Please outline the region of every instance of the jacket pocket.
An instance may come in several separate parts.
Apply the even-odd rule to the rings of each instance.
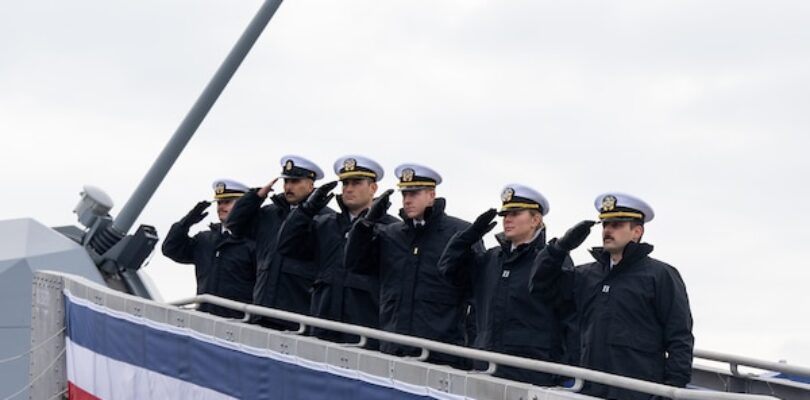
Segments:
[[[533,347],[547,349],[552,348],[551,335],[547,332],[542,332],[523,329],[517,330],[508,330],[503,333],[502,340],[505,347],[513,346],[528,347]]]
[[[660,341],[653,340],[652,338],[640,336],[622,335],[609,335],[606,342],[611,345],[625,347],[639,351],[649,353],[661,353],[662,351]]]
[[[364,291],[374,294],[379,292],[379,283],[377,279],[373,276],[350,273],[349,272],[346,276],[344,285],[347,287]]]
[[[420,301],[425,302],[436,303],[448,305],[457,305],[461,304],[462,298],[456,293],[444,291],[423,291],[421,292],[417,291],[415,298]]]
[[[290,274],[313,280],[314,280],[316,275],[315,270],[314,264],[310,263],[297,261],[293,261],[289,259],[284,259],[281,270],[284,273]]]

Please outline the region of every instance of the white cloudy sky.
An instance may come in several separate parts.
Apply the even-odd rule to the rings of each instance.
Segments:
[[[807,312],[810,252],[807,245],[810,102],[810,3],[803,1],[500,1],[466,0],[372,1],[289,0],[285,3],[137,222],[155,225],[161,234],[199,200],[210,196],[209,184],[217,177],[234,177],[257,187],[277,174],[279,157],[288,152],[305,154],[328,170],[335,158],[346,153],[363,153],[380,160],[390,173],[399,162],[414,161],[432,165],[445,176],[441,189],[451,214],[470,219],[498,203],[502,185],[516,180],[535,187],[550,198],[549,231],[556,236],[581,219],[595,217],[591,200],[602,191],[622,190],[649,200],[659,215],[648,227],[646,239],[657,246],[654,255],[678,267],[687,283],[694,315],[697,347],[810,365],[810,319]],[[83,184],[99,185],[113,197],[119,210],[261,3],[254,1],[199,0],[167,1],[52,0],[0,2],[0,167],[5,198],[0,219],[30,216],[52,226],[75,223],[71,212]],[[168,300],[193,294],[193,270],[156,255],[146,269]],[[573,254],[578,262],[588,261],[585,246]],[[596,233],[586,244],[599,245]]]

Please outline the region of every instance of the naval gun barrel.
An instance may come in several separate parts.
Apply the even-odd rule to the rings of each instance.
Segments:
[[[122,236],[128,232],[141,213],[148,202],[210,110],[280,5],[283,0],[266,0],[229,53],[212,78],[198,98],[169,141],[113,222],[112,229]]]

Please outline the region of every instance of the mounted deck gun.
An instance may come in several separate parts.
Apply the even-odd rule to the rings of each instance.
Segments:
[[[84,247],[101,273],[107,285],[118,290],[147,298],[154,298],[137,272],[152,252],[158,240],[158,236],[154,226],[140,225],[133,234],[127,234],[142,211],[210,110],[280,5],[281,0],[266,0],[205,88],[119,214],[114,220],[109,214],[113,204],[112,199],[100,189],[85,185],[81,200],[74,210],[86,231],[73,227],[62,227],[57,229]]]
[[[110,215],[113,205],[112,199],[100,189],[86,185],[81,193],[81,200],[74,210],[82,227],[72,226],[50,228],[31,218],[24,218],[0,221],[0,277],[0,288],[4,301],[0,303],[0,359],[8,361],[0,364],[0,398],[21,395],[27,398],[27,389],[14,393],[20,382],[27,382],[31,329],[32,283],[34,271],[51,270],[73,274],[120,291],[151,299],[159,296],[139,274],[139,269],[151,254],[159,238],[153,225],[141,225],[130,235],[130,230],[142,211],[222,92],[280,5],[282,0],[265,0],[262,5],[131,196],[115,218]]]

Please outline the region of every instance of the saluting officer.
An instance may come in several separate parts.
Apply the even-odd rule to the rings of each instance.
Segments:
[[[349,231],[358,218],[367,214],[378,188],[377,182],[384,177],[384,169],[374,160],[358,155],[348,155],[338,159],[334,164],[334,171],[342,185],[342,193],[336,200],[341,212],[322,215],[318,214],[334,196],[328,193],[336,186],[337,181],[320,186],[309,199],[289,215],[280,232],[278,248],[282,254],[315,261],[317,271],[312,294],[312,316],[375,328],[379,326],[379,280],[373,276],[348,272],[344,266],[344,249]],[[324,339],[340,342],[355,342],[359,339],[353,335],[315,329],[315,335]],[[387,214],[369,217],[382,224],[389,224],[399,220]]]
[[[552,307],[546,303],[540,293],[530,293],[528,286],[535,257],[546,246],[544,218],[549,211],[549,202],[541,193],[527,186],[516,184],[508,184],[501,193],[502,206],[500,210],[490,209],[479,216],[471,226],[455,235],[449,242],[439,263],[439,269],[454,281],[471,280],[473,303],[476,313],[477,336],[474,346],[480,349],[546,361],[557,362],[561,360],[563,347],[561,327]],[[543,373],[499,365],[494,375],[505,378],[545,386],[555,385],[555,376]],[[496,235],[499,246],[485,251],[478,246],[483,236],[494,227],[496,214],[503,217],[503,232]]]
[[[181,220],[172,225],[162,245],[162,251],[165,256],[179,263],[194,264],[197,284],[197,294],[210,294],[250,304],[256,274],[255,245],[253,241],[246,238],[233,236],[224,225],[237,199],[243,196],[248,189],[244,184],[228,179],[222,179],[213,182],[214,199],[217,203],[217,212],[220,223],[211,224],[209,230],[198,233],[192,237],[188,235],[191,226],[203,220],[207,214],[206,209],[212,204],[208,201],[201,201]],[[241,318],[243,314],[237,311],[206,303],[202,303],[198,310],[225,317]]]
[[[588,236],[595,221],[581,221],[558,240],[552,242],[537,256],[533,286],[550,294],[554,285],[563,290],[573,290],[579,313],[582,348],[581,366],[588,368],[684,388],[690,380],[694,341],[692,333],[692,318],[684,282],[675,268],[648,255],[654,250],[652,245],[641,242],[646,226],[654,217],[653,209],[640,198],[620,193],[607,193],[597,197],[595,203],[603,229],[603,246],[590,250],[596,262],[576,267],[571,271],[563,271],[560,267],[569,252],[579,246]],[[626,400],[647,399],[649,395],[597,384],[587,384],[583,392],[604,398]],[[573,273],[573,279],[565,279]]]
[[[467,228],[470,224],[445,213],[445,199],[436,197],[436,186],[442,182],[441,176],[431,168],[416,164],[403,164],[395,169],[403,199],[403,207],[400,213],[403,221],[387,225],[379,223],[379,218],[390,203],[388,199],[391,190],[376,199],[370,212],[354,225],[348,240],[346,252],[346,266],[350,270],[379,276],[381,285],[380,316],[380,327],[387,331],[409,335],[461,345],[464,339],[464,315],[466,307],[465,297],[467,289],[464,282],[454,282],[444,277],[437,268],[438,261],[449,239],[458,232]],[[383,352],[398,355],[418,355],[418,349],[385,342],[379,346]],[[462,361],[455,357],[431,354],[429,360],[433,362],[462,366]]]
[[[295,259],[283,256],[276,250],[278,235],[282,224],[292,209],[303,203],[314,190],[314,182],[323,178],[323,172],[315,163],[300,156],[290,155],[281,158],[282,171],[280,177],[272,180],[262,188],[250,191],[237,202],[228,221],[228,226],[235,234],[255,239],[258,272],[253,293],[254,304],[306,315],[310,312],[310,291],[315,275],[314,264],[310,261]],[[269,318],[257,318],[254,322],[276,329],[286,330],[297,329],[297,324]],[[284,192],[271,197],[272,204],[264,206],[262,204],[279,178],[284,178]],[[323,214],[334,213],[330,208],[324,208],[319,212]]]

